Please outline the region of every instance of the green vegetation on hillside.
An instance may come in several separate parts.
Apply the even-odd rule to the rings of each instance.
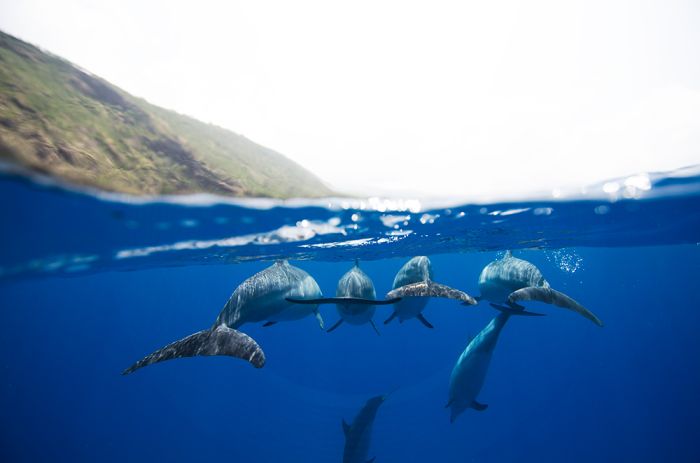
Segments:
[[[317,178],[297,164],[274,151],[259,145],[235,133],[147,103],[57,57],[0,31],[0,159],[9,160],[31,169],[79,184],[133,194],[172,194],[202,192],[239,196],[296,197],[316,197],[330,195],[331,191]]]

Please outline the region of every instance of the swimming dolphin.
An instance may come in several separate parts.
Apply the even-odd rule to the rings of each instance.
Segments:
[[[523,306],[519,305],[517,301],[533,300],[547,303],[574,311],[595,323],[599,326],[603,326],[602,321],[591,312],[576,301],[568,296],[551,288],[538,268],[530,262],[513,257],[511,252],[507,251],[503,258],[489,263],[482,271],[479,278],[480,299],[486,299],[492,302],[492,306],[503,311],[516,310],[524,310]],[[503,307],[502,303],[506,304],[510,307]]]
[[[454,422],[458,415],[470,407],[482,412],[488,406],[475,401],[482,388],[490,363],[492,355],[502,329],[511,315],[507,313],[500,313],[478,334],[471,340],[456,362],[451,374],[449,388],[449,398],[446,408],[451,408],[450,422]]]
[[[472,305],[478,303],[475,299],[463,292],[432,281],[433,275],[431,263],[427,256],[416,256],[409,260],[399,271],[395,277],[391,291],[387,294],[386,299],[401,298],[394,306],[394,312],[384,323],[385,325],[398,316],[400,323],[411,318],[416,318],[424,325],[429,328],[433,328],[433,325],[429,323],[422,313],[430,297],[439,297],[459,300],[466,305]]]
[[[345,437],[345,443],[343,457],[343,463],[370,463],[374,461],[376,457],[367,459],[370,444],[372,428],[378,409],[388,396],[384,395],[370,398],[360,410],[351,425],[342,419],[342,425]]]
[[[341,319],[326,331],[331,332],[344,322],[356,325],[370,323],[375,332],[380,334],[372,318],[375,311],[375,305],[391,304],[397,302],[398,298],[386,300],[376,300],[376,292],[371,279],[360,268],[357,258],[353,267],[340,278],[336,290],[336,297],[302,300],[287,298],[288,301],[301,304],[312,304],[335,303]]]
[[[145,357],[121,373],[125,375],[145,366],[175,358],[201,356],[223,355],[244,359],[257,368],[264,367],[265,355],[257,343],[247,335],[236,329],[246,323],[265,321],[268,326],[279,321],[295,320],[314,314],[323,329],[323,321],[318,311],[318,304],[298,305],[286,301],[286,297],[305,298],[317,298],[322,295],[318,284],[308,273],[282,260],[248,278],[239,285],[228,300],[210,329],[198,332],[166,346]]]

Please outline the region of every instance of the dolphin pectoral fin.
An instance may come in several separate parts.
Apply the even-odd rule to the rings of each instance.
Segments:
[[[278,322],[276,321],[268,321],[261,326],[265,327],[269,327],[272,326]]]
[[[332,326],[327,330],[325,331],[328,333],[332,332],[342,324],[344,320],[341,318]]]
[[[324,321],[319,311],[315,309],[314,314],[318,322],[321,329],[323,330],[324,328]]]
[[[386,298],[424,297],[446,298],[460,301],[466,305],[474,305],[478,302],[467,293],[442,284],[437,283],[430,280],[410,284],[394,289],[387,294]]]
[[[518,301],[529,300],[538,301],[550,304],[573,311],[590,320],[597,325],[602,327],[603,323],[599,318],[575,300],[565,294],[548,287],[526,287],[513,292],[508,296],[508,303],[514,304]]]
[[[488,405],[486,404],[482,404],[478,402],[475,400],[473,400],[471,404],[471,407],[478,411],[483,411],[487,409],[488,407]]]
[[[427,320],[422,313],[419,313],[416,317],[422,324],[428,328],[433,329],[434,327],[431,323],[427,321]]]
[[[342,420],[342,425],[343,431],[346,436],[349,434],[350,430],[350,426],[343,418]]]
[[[394,312],[389,316],[391,317],[388,318],[383,322],[385,325],[389,323],[395,318],[396,318],[397,314],[398,313]]]
[[[498,304],[490,303],[493,308],[509,315],[526,316],[544,316],[547,314],[538,313],[534,312],[526,311],[522,309],[517,309]]]
[[[138,361],[121,373],[127,375],[140,368],[156,363],[176,358],[200,356],[215,356],[219,355],[239,358],[247,361],[257,368],[263,367],[265,363],[265,354],[253,338],[239,331],[221,325],[210,330],[201,331],[169,344]]]
[[[376,325],[372,319],[371,318],[369,322],[376,333],[376,334],[380,336],[381,335]]]

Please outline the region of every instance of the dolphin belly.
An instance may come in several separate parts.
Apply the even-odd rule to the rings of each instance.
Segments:
[[[405,298],[394,304],[394,311],[401,322],[418,316],[426,306],[429,300],[429,297],[411,297],[409,298]]]
[[[505,303],[512,292],[526,286],[521,286],[510,284],[506,282],[494,280],[489,280],[482,282],[480,282],[479,287],[481,298],[496,303]]]
[[[453,369],[450,380],[449,395],[450,408],[452,409],[452,421],[461,413],[472,406],[482,389],[492,356],[492,352],[480,352],[476,350],[459,360]]]
[[[493,352],[502,329],[510,316],[502,312],[489,322],[469,343],[458,359],[454,367],[450,378],[448,406],[451,410],[451,423],[466,409],[472,407],[478,410],[484,410],[487,406],[477,403],[476,399],[482,388],[489,368]]]
[[[375,312],[375,306],[362,304],[336,304],[336,306],[339,316],[347,323],[355,325],[362,325],[370,322]]]

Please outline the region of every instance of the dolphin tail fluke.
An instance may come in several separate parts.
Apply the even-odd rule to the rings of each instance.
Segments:
[[[343,322],[344,320],[341,318],[332,326],[325,332],[329,333],[333,331],[339,327]]]
[[[518,301],[525,301],[529,300],[538,301],[550,304],[573,311],[590,320],[597,325],[602,327],[603,323],[599,318],[575,300],[565,294],[548,287],[526,287],[513,292],[509,295],[508,302],[514,304]]]
[[[376,334],[380,336],[381,335],[374,321],[370,319],[370,321],[369,322],[376,333]]]
[[[389,318],[388,318],[383,322],[385,325],[391,322],[397,316],[397,312],[393,312],[390,316]]]
[[[138,361],[122,372],[123,376],[143,367],[156,363],[177,358],[200,356],[227,356],[239,358],[247,361],[257,368],[263,367],[265,363],[265,356],[263,351],[253,338],[239,331],[222,325],[208,330],[201,331],[169,344]]]
[[[422,324],[428,328],[433,329],[434,327],[425,317],[422,313],[419,313],[416,317]]]
[[[493,307],[501,312],[509,315],[524,316],[545,316],[546,314],[531,312],[525,310],[492,303],[489,304]]]

